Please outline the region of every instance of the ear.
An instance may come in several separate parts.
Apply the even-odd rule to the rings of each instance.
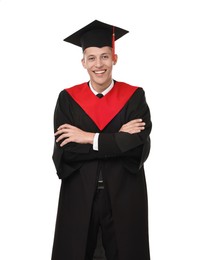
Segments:
[[[81,61],[83,67],[86,69],[85,60],[83,57]]]
[[[115,65],[116,64],[118,59],[118,55],[116,54],[114,54],[113,65]]]

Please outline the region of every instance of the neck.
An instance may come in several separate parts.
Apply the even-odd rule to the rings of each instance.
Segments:
[[[107,89],[111,84],[113,80],[111,78],[109,82],[106,82],[106,84],[97,84],[94,82],[90,81],[90,83],[92,87],[96,92],[101,93]]]
[[[92,86],[91,82],[89,82],[89,85],[92,92],[96,95],[100,93],[103,93],[101,94],[105,95],[109,92],[110,92],[114,85],[114,82],[113,79],[111,83],[105,90],[101,91],[96,91]]]

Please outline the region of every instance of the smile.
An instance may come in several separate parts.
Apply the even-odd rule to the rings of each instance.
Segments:
[[[97,71],[92,71],[96,74],[103,74],[107,71],[105,70],[101,70]]]

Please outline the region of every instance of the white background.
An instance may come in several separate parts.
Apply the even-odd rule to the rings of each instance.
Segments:
[[[145,166],[149,200],[149,217],[151,256],[152,260],[198,260],[199,223],[198,202],[199,195],[198,182],[198,146],[198,96],[196,92],[199,85],[199,48],[198,27],[199,21],[197,1],[155,0],[145,1],[141,0],[105,1],[22,0],[0,0],[0,118],[1,122],[0,133],[1,140],[0,145],[1,156],[0,171],[0,259],[5,260],[17,259],[24,260],[50,260],[60,183],[56,175],[54,166],[51,159],[53,147],[53,113],[58,94],[62,89],[88,80],[87,72],[81,66],[81,49],[62,41],[70,34],[96,19],[127,29],[131,32],[116,42],[116,51],[119,56],[118,64],[114,68],[113,75],[115,79],[143,87],[151,110],[153,125],[151,154]]]

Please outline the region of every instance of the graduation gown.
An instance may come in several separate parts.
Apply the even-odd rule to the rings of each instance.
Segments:
[[[150,111],[145,98],[145,93],[142,88],[129,85],[125,83],[116,81],[113,88],[107,95],[100,99],[93,94],[89,88],[88,84],[84,83],[61,91],[58,97],[54,115],[54,125],[55,131],[62,124],[67,123],[89,132],[100,133],[98,143],[99,147],[99,151],[94,151],[92,144],[86,144],[70,143],[61,148],[58,143],[55,142],[53,157],[58,176],[61,180],[61,185],[52,255],[52,260],[84,260],[86,248],[88,231],[92,205],[97,183],[99,172],[99,164],[102,171],[106,191],[107,190],[111,205],[119,256],[119,260],[149,260],[148,217],[147,194],[144,167],[144,163],[148,157],[150,149],[150,134],[152,125],[151,120]],[[131,134],[123,132],[118,132],[122,125],[134,119],[142,118],[146,125],[144,130],[137,134]]]

